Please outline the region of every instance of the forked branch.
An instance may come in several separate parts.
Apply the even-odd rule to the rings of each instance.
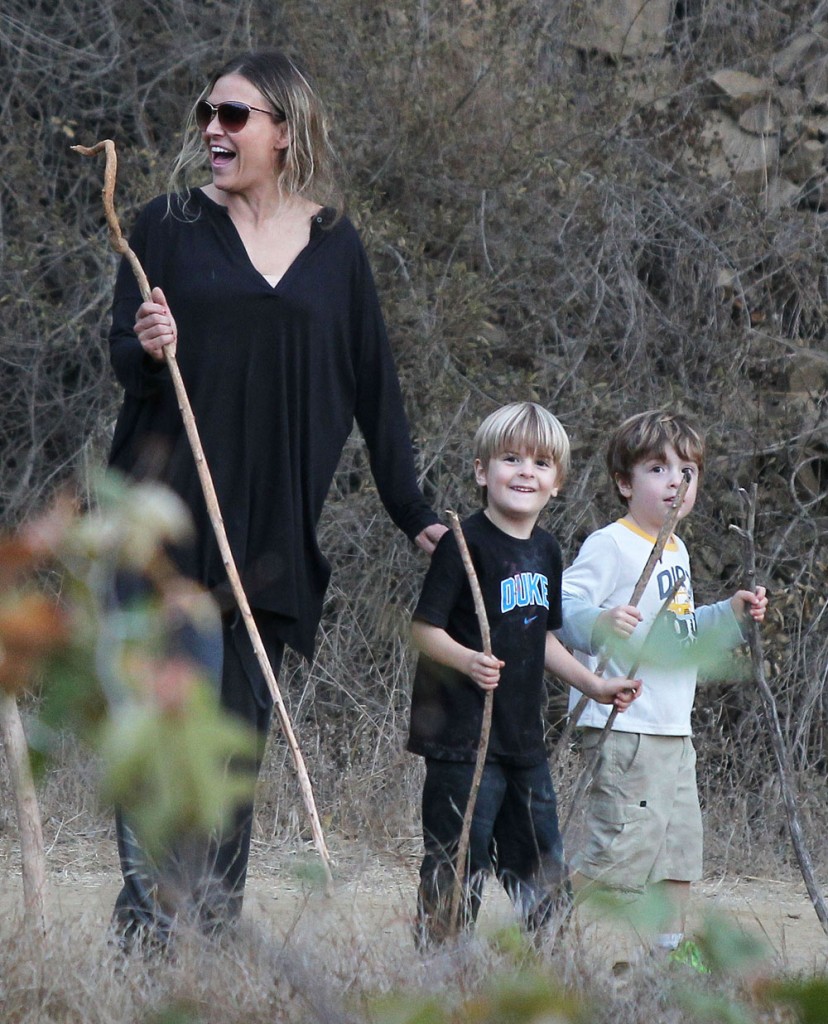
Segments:
[[[747,619],[748,640],[754,679],[760,695],[763,714],[768,731],[778,772],[789,832],[796,857],[813,906],[824,932],[828,935],[828,908],[816,879],[811,858],[806,845],[798,813],[794,769],[780,722],[775,698],[767,680],[763,647],[759,624],[751,618]],[[757,484],[753,484],[751,493],[739,488],[745,514],[745,527],[730,526],[742,538],[745,552],[744,581],[745,588],[756,592],[755,520],[756,516]]]

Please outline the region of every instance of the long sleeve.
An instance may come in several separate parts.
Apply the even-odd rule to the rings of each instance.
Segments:
[[[380,496],[395,523],[412,538],[437,519],[420,492],[399,384],[365,252],[350,221],[321,212],[312,219],[309,242],[274,287],[255,269],[227,210],[196,189],[187,197],[157,197],[141,213],[130,238],[152,285],[162,287],[178,327],[177,360],[197,423],[233,554],[252,607],[278,616],[280,638],[310,658],[331,568],[319,547],[316,529],[342,450],[356,419],[365,437]],[[181,571],[219,593],[227,589],[227,570],[215,539],[168,370],[143,352],[132,328],[141,297],[128,265],[122,263],[116,286],[110,342],[112,365],[125,393],[110,453],[110,464],[129,475],[151,475],[172,487],[188,505],[196,527],[193,543],[176,555]]]
[[[140,399],[156,393],[160,385],[169,375],[165,363],[154,360],[144,352],[134,332],[135,314],[142,301],[140,290],[131,267],[125,257],[121,260],[116,280],[112,308],[112,322],[109,336],[110,358],[116,377],[128,395]],[[146,208],[139,217],[130,239],[130,246],[146,270],[146,229],[148,212]],[[151,286],[161,283],[151,279]]]
[[[563,627],[555,633],[565,646],[589,655],[596,655],[599,651],[593,641],[595,625],[608,597],[617,591],[620,571],[619,553],[616,544],[603,534],[595,533],[586,539],[573,564],[564,571],[562,587]]]
[[[370,268],[365,253],[361,250],[355,293],[361,297],[355,324],[358,337],[357,387],[355,417],[368,447],[371,469],[381,500],[395,524],[412,539],[430,524],[437,522],[437,517],[424,498],[417,481],[408,422],[396,371]]]

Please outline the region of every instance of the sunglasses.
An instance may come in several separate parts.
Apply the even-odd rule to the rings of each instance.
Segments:
[[[272,111],[254,107],[239,101],[227,101],[214,105],[205,100],[199,100],[195,107],[195,121],[199,130],[204,132],[215,116],[217,117],[220,127],[229,134],[239,133],[246,125],[251,111],[255,111],[265,113],[275,117]]]

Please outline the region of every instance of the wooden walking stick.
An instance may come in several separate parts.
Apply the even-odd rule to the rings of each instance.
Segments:
[[[11,694],[0,693],[0,731],[5,749],[15,798],[20,837],[24,902],[24,918],[32,933],[42,938],[46,933],[45,899],[46,883],[45,857],[41,822],[34,782],[29,761],[27,743],[15,697]]]
[[[573,815],[593,779],[603,745],[612,729],[619,712],[618,707],[613,707],[594,748],[590,751],[590,755],[577,779],[564,822],[561,828],[561,836],[565,841]],[[634,680],[640,667],[648,640],[657,624],[668,610],[683,579],[679,578],[674,581],[651,625],[649,633],[643,644],[638,657],[626,674],[629,679]]]
[[[170,372],[186,432],[192,451],[210,519],[234,596],[240,610],[256,656],[265,678],[293,758],[301,793],[311,825],[315,846],[322,862],[328,886],[332,881],[331,861],[324,838],[307,769],[276,679],[263,645],[231,551],[211,474],[204,454],[193,413],[175,355],[168,344],[162,350]],[[104,150],[106,159],[104,177],[103,202],[109,233],[110,246],[127,259],[137,280],[143,301],[151,301],[150,285],[140,262],[123,236],[114,206],[114,194],[117,172],[117,159],[114,142],[104,139],[92,147],[72,146],[72,150],[84,156],[94,156]]]
[[[655,568],[675,528],[683,501],[692,480],[692,476],[689,470],[684,470],[682,481],[678,488],[666,518],[656,538],[655,542],[632,593],[629,603],[632,607],[637,607]],[[562,732],[558,742],[556,764],[570,741],[574,730],[590,698],[582,695],[571,712],[568,723]],[[603,675],[609,660],[608,655],[603,654],[595,670],[597,675]]]
[[[471,825],[486,758],[492,719],[494,691],[489,689],[485,693],[480,735],[471,786],[464,814],[457,852],[454,884],[450,906],[449,933],[453,935],[457,933],[460,908],[462,902]],[[483,598],[478,579],[458,516],[454,511],[447,510],[447,515],[458,546],[470,586],[481,634],[483,651],[486,655],[492,655],[490,631]]]
[[[806,845],[797,809],[793,766],[789,752],[786,746],[775,699],[766,677],[763,646],[758,622],[749,617],[747,621],[748,640],[754,679],[761,698],[762,709],[777,766],[788,827],[797,860],[814,909],[824,932],[828,935],[828,910],[824,897],[816,880],[811,858]],[[757,485],[753,484],[750,495],[743,489],[738,490],[745,509],[745,528],[731,525],[731,529],[738,533],[743,540],[745,553],[745,588],[756,592],[755,516],[756,512]]]

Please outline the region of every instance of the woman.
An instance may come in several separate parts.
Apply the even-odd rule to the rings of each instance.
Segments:
[[[336,205],[322,205],[333,191],[332,156],[321,106],[305,74],[282,53],[268,51],[245,54],[227,63],[212,78],[191,116],[189,139],[175,167],[173,191],[206,153],[213,180],[204,186],[155,199],[141,213],[130,241],[154,287],[151,301],[142,303],[129,267],[121,265],[116,285],[110,341],[113,368],[126,393],[111,448],[111,465],[133,476],[150,475],[167,483],[184,498],[196,522],[196,542],[177,557],[182,570],[215,593],[223,613],[222,704],[266,735],[272,701],[229,589],[163,355],[165,345],[174,345],[215,483],[229,541],[275,672],[286,643],[310,659],[330,570],[317,545],[316,525],[344,444],[355,417],[368,445],[371,468],[382,500],[395,523],[429,554],[444,530],[418,489],[401,395],[367,259],[354,228]],[[165,933],[171,922],[161,920],[130,829],[118,829],[125,885],[116,906],[116,924],[128,935],[140,927]],[[233,915],[240,911],[249,847],[252,806],[241,812],[236,833],[215,853],[215,866]]]

